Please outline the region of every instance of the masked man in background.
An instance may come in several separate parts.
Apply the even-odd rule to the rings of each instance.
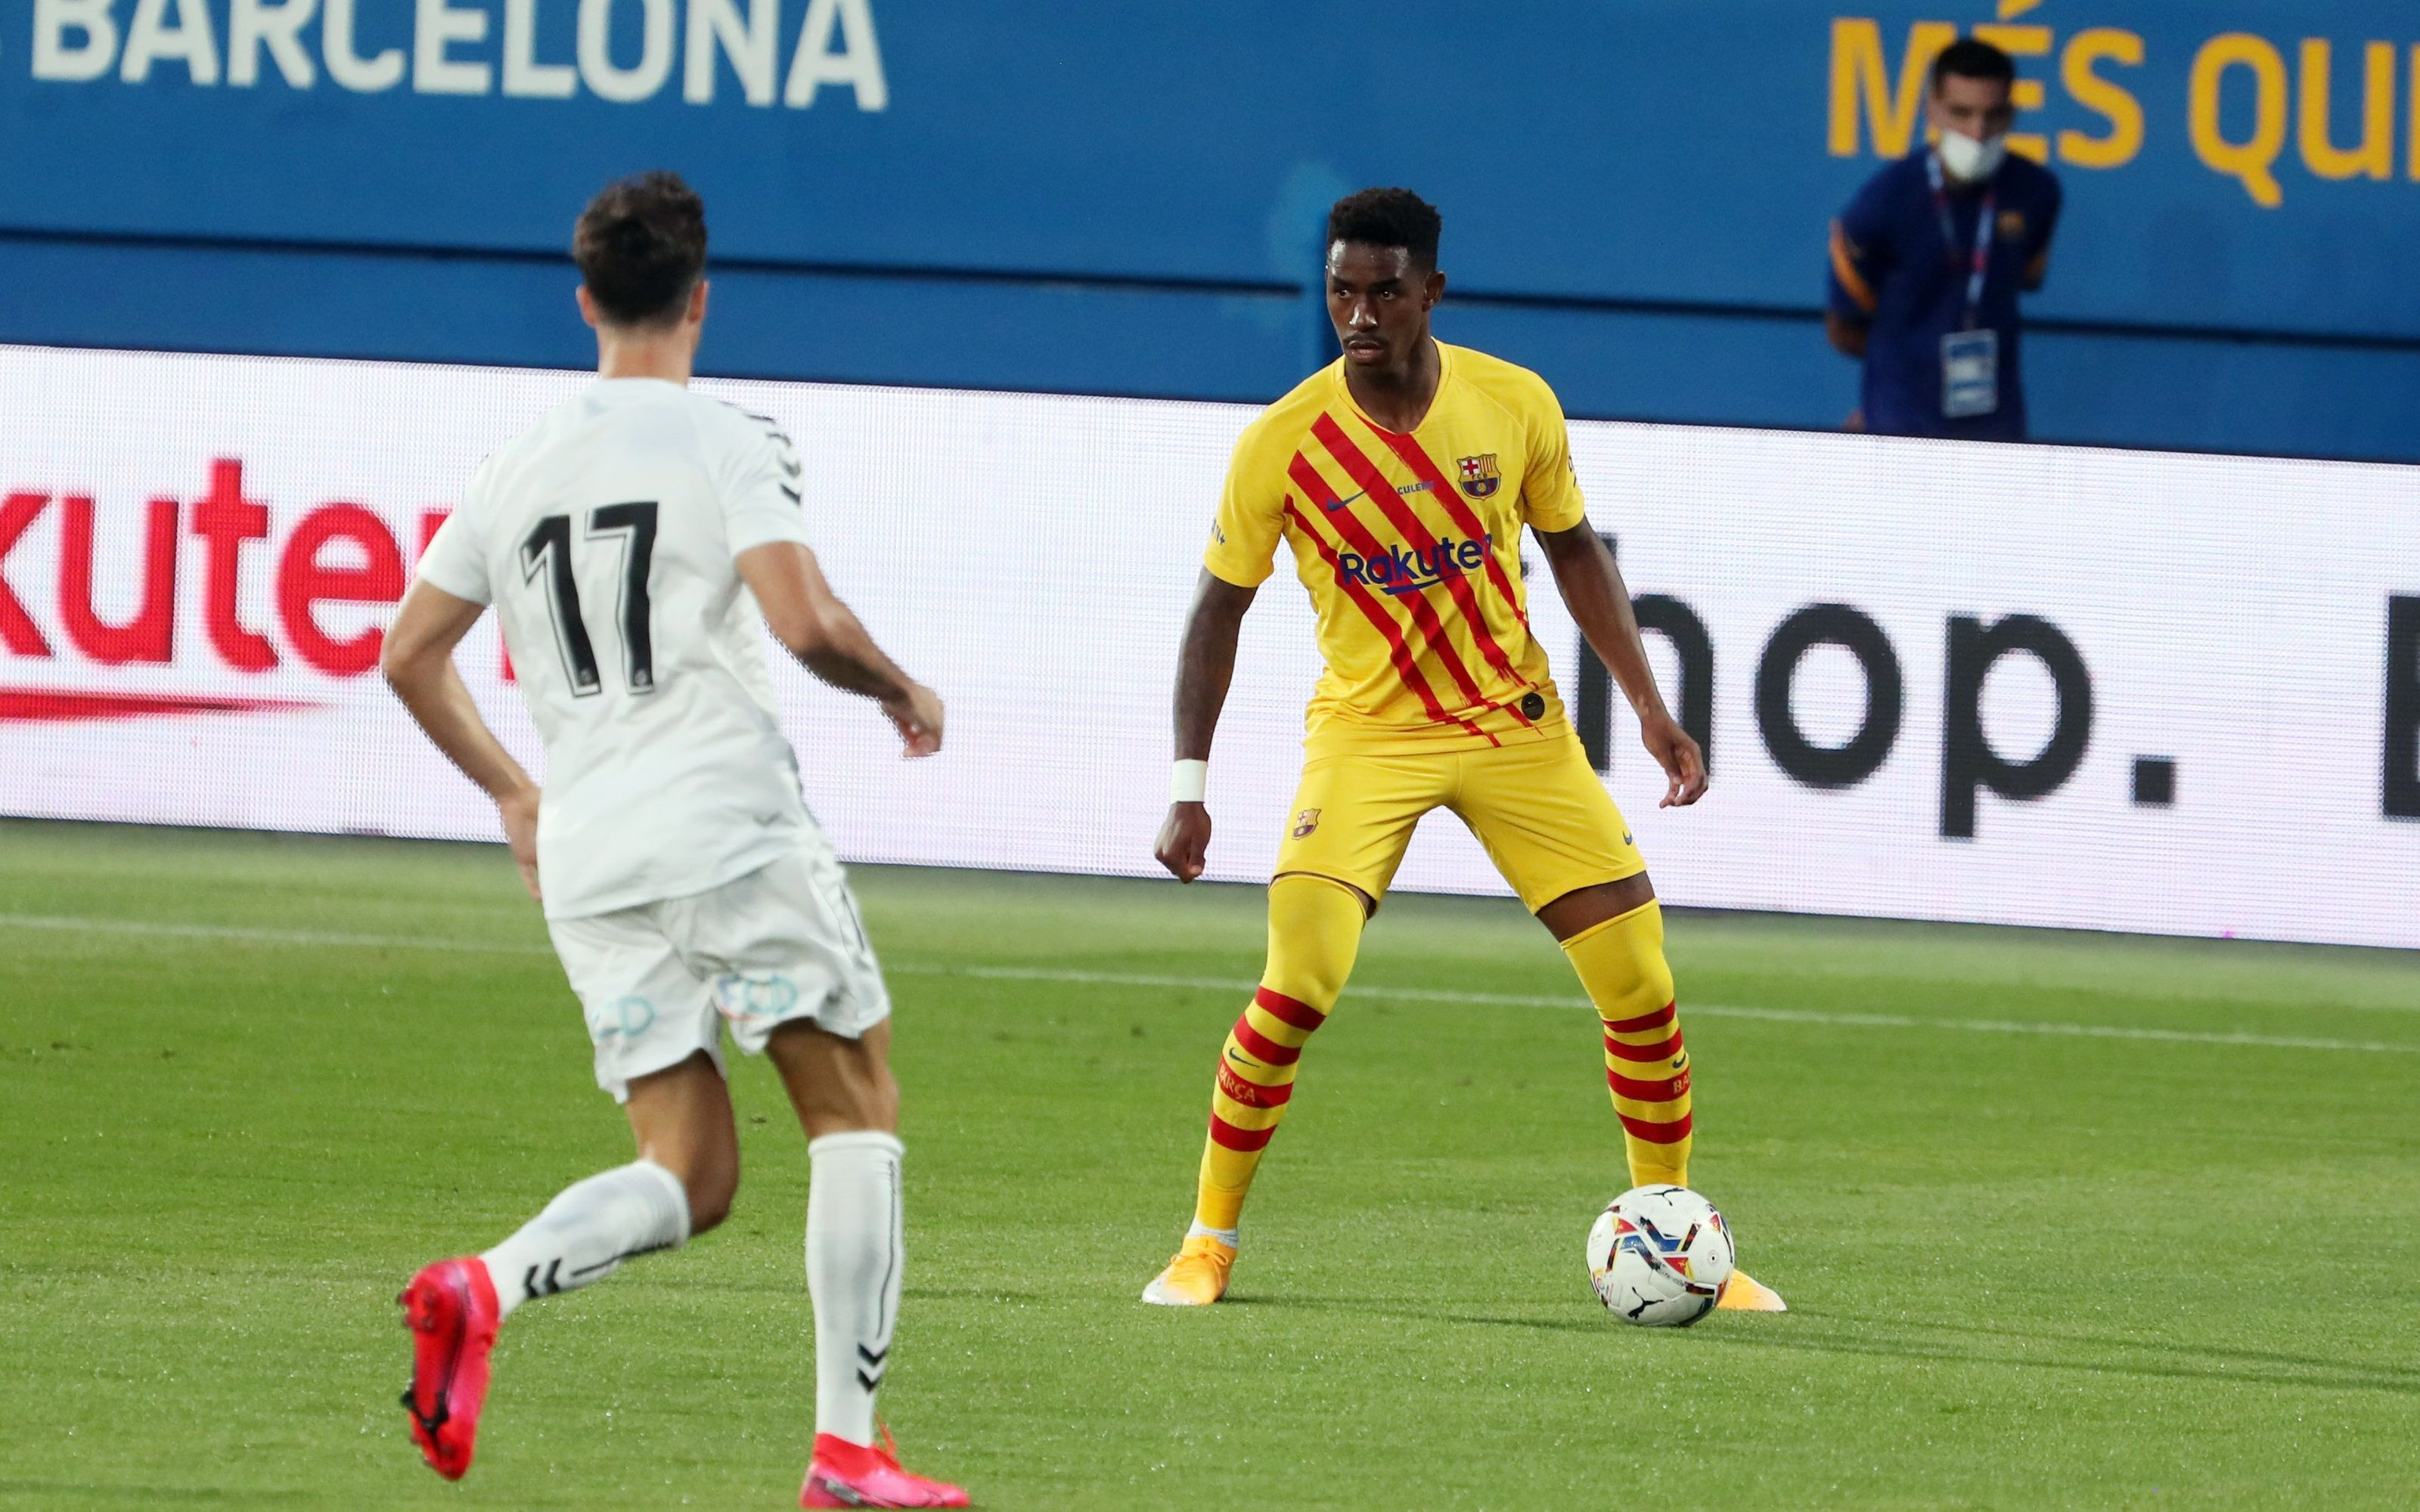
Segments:
[[[2050,170],[2008,151],[2016,69],[2009,55],[1987,42],[1964,38],[1942,51],[1931,72],[1927,116],[1938,140],[1874,174],[1831,227],[1827,335],[1837,350],[1863,361],[1861,428],[1882,434],[2021,441],[2028,434],[2020,360],[2020,294],[2041,287],[2063,194]]]

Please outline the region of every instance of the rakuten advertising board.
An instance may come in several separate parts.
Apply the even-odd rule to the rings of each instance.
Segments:
[[[1657,810],[1663,782],[1540,568],[1531,620],[1668,901],[1687,904],[2420,947],[2420,472],[2382,466],[1578,423],[1572,446],[1597,527],[1617,541],[1668,699],[1710,747],[1713,791],[1693,810]],[[375,674],[379,639],[418,551],[481,457],[586,379],[573,373],[15,348],[0,357],[0,813],[493,840],[492,810],[414,731]],[[949,749],[908,764],[875,712],[788,668],[776,673],[811,804],[852,860],[1148,875],[1166,790],[1169,693],[1178,635],[1230,447],[1249,407],[708,380],[701,388],[782,421],[807,458],[807,512],[829,574],[887,647],[950,701]],[[1281,571],[1251,613],[1210,778],[1214,878],[1266,877],[1298,770],[1302,706],[1318,671],[1304,594]],[[1399,887],[1505,893],[1481,851],[1449,814],[1421,829]],[[459,658],[485,714],[534,766],[539,754],[493,627],[482,626]]]

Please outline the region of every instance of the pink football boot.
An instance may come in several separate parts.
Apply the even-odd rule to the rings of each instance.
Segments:
[[[431,1468],[449,1480],[458,1480],[471,1466],[478,1421],[489,1381],[489,1356],[495,1342],[501,1311],[485,1262],[473,1257],[436,1262],[421,1271],[399,1296],[413,1340],[414,1359],[411,1381],[401,1401],[411,1415],[412,1436]]]
[[[815,1439],[812,1464],[801,1491],[801,1508],[892,1508],[968,1507],[968,1493],[957,1486],[921,1477],[904,1470],[895,1456],[895,1445],[885,1427],[881,1445],[858,1445],[832,1435],[819,1434]]]

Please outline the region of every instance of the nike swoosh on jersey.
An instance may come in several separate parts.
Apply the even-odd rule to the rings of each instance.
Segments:
[[[1355,501],[1365,496],[1368,490],[1364,489],[1331,502],[1323,503],[1323,508],[1326,512],[1332,513],[1347,506]]]

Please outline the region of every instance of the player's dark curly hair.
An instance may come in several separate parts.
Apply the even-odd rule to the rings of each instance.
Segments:
[[[1411,264],[1428,270],[1435,269],[1441,231],[1441,217],[1435,208],[1408,189],[1372,187],[1347,196],[1333,205],[1327,220],[1327,245],[1342,241],[1406,249]]]
[[[707,237],[703,200],[674,172],[658,170],[628,177],[606,187],[587,206],[577,223],[571,250],[594,302],[604,316],[618,325],[647,325],[676,320],[705,269]]]
[[[1952,42],[1938,54],[1932,67],[1930,86],[1934,95],[1940,94],[1946,77],[1954,76],[2010,84],[2018,77],[2013,57],[1997,46],[1969,36]]]

